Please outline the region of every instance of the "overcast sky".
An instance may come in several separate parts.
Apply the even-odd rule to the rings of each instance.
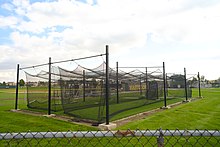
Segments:
[[[162,65],[162,61],[166,63],[166,71],[170,73],[172,72],[183,73],[183,68],[186,67],[187,73],[194,74],[198,72],[210,80],[220,78],[220,0],[57,0],[13,0],[5,0],[0,2],[0,82],[7,81],[15,81],[16,66],[19,63],[21,67],[44,63],[47,63],[50,56],[54,61],[64,60],[105,53],[105,45],[109,44],[110,52],[110,66],[114,67],[117,60],[121,66],[155,66]]]

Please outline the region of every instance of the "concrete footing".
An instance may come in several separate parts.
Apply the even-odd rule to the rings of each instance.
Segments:
[[[116,128],[117,126],[117,125],[113,123],[109,123],[108,125],[104,124],[100,124],[98,127],[99,129],[104,131],[105,130],[111,130]]]
[[[15,112],[20,111],[20,109],[12,109],[9,111]]]
[[[57,115],[53,114],[49,114],[51,115],[42,115],[45,117],[55,117]]]
[[[191,102],[191,100],[184,100],[181,102],[186,103]]]
[[[164,106],[160,108],[163,109],[170,109],[172,107],[168,106],[165,107],[166,106]]]

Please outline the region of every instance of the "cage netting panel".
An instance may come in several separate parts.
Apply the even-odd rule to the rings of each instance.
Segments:
[[[65,70],[66,69],[59,68],[60,78],[58,83],[59,83],[61,91],[62,104],[64,112],[67,114],[74,116],[75,119],[78,119],[88,121],[95,123],[100,123],[104,121],[104,114],[105,94],[105,90],[104,86],[105,80],[105,71],[103,65],[105,64],[102,64],[102,65],[94,69],[90,69],[83,67],[79,65],[78,66],[75,70],[71,71]]]
[[[48,82],[49,76],[48,72],[44,71],[42,71],[36,74],[31,74],[26,72],[26,78],[27,96],[27,105],[30,109],[31,108],[46,110],[48,109]],[[57,80],[57,76],[56,74],[52,74],[51,77],[51,110],[54,111],[58,111],[62,110],[60,93],[60,89]],[[53,66],[52,69],[53,73],[55,70],[55,69]]]
[[[166,77],[167,79],[167,97],[170,98],[184,98],[186,97],[185,84],[185,76],[181,74],[171,74]],[[187,97],[190,98],[192,97],[192,90],[190,86],[188,80],[186,84],[187,90]]]
[[[77,67],[73,70],[68,70],[61,67],[52,66],[51,75],[52,82],[51,95],[52,96],[51,103],[51,107],[53,111],[58,111],[62,110],[66,114],[71,115],[75,120],[91,122],[96,124],[105,122],[106,116],[106,83],[106,65],[104,61],[100,66],[90,69],[77,64]],[[160,68],[152,68],[147,71],[147,74],[145,68],[135,69],[118,70],[118,74],[114,69],[109,67],[109,115],[111,121],[120,118],[120,113],[125,113],[130,110],[155,103],[161,103],[161,107],[164,99],[163,86],[163,74]],[[29,108],[43,109],[48,110],[48,79],[49,75],[47,71],[42,71],[36,74],[32,74],[26,73],[27,79],[27,99]],[[175,88],[175,83],[168,83],[173,85],[169,89],[168,95],[171,97],[175,97],[175,92],[172,93],[170,89],[174,90],[183,88],[176,86]],[[180,93],[179,96],[183,97],[184,93]],[[172,81],[171,77],[168,81]],[[118,82],[116,81],[118,76]]]
[[[199,86],[198,75],[196,74],[189,74],[191,75],[187,75],[187,87],[189,88],[188,92],[189,91],[187,94],[188,97],[198,97],[199,95],[199,88],[198,90]],[[194,93],[192,92],[192,88],[194,88]]]
[[[162,73],[159,69],[155,69],[152,71],[148,71],[147,78],[145,68],[139,69],[129,69],[125,68],[127,69],[122,69],[118,70],[118,85],[119,86],[117,86],[116,75],[115,77],[116,73],[114,70],[111,70],[110,75],[110,88],[111,92],[110,104],[109,109],[110,107],[110,116],[111,120],[112,120],[116,119],[118,114],[126,111],[144,106],[150,104],[162,101],[163,99],[163,82]],[[118,94],[118,98],[117,95],[117,87],[118,87]]]

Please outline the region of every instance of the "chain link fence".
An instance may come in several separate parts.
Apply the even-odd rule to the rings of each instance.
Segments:
[[[0,133],[0,146],[97,146],[122,146],[120,147],[127,146],[155,146],[159,147],[168,146],[212,146],[220,146],[220,130],[163,130],[160,129],[156,130],[139,130],[131,131],[133,130],[119,131],[78,131],[56,132],[30,132],[8,133]]]

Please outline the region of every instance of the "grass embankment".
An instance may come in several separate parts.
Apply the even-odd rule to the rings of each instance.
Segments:
[[[175,128],[182,129],[208,129],[210,130],[215,129],[219,129],[220,125],[220,89],[202,89],[202,94],[204,98],[188,103],[186,103],[174,108],[166,110],[137,121],[129,123],[121,127],[117,128],[118,129],[138,129],[136,128],[143,129],[156,129],[160,128],[165,129],[177,129]]]
[[[43,116],[32,116],[30,115],[11,112],[10,109],[14,109],[15,105],[15,90],[13,89],[0,89],[0,132],[17,132],[38,131],[58,131],[79,130],[96,130],[98,129],[92,127],[75,124],[59,120],[56,120],[52,118],[48,118]],[[19,94],[19,108],[22,109],[27,109],[26,105],[27,103],[25,99],[24,98],[24,94]]]

